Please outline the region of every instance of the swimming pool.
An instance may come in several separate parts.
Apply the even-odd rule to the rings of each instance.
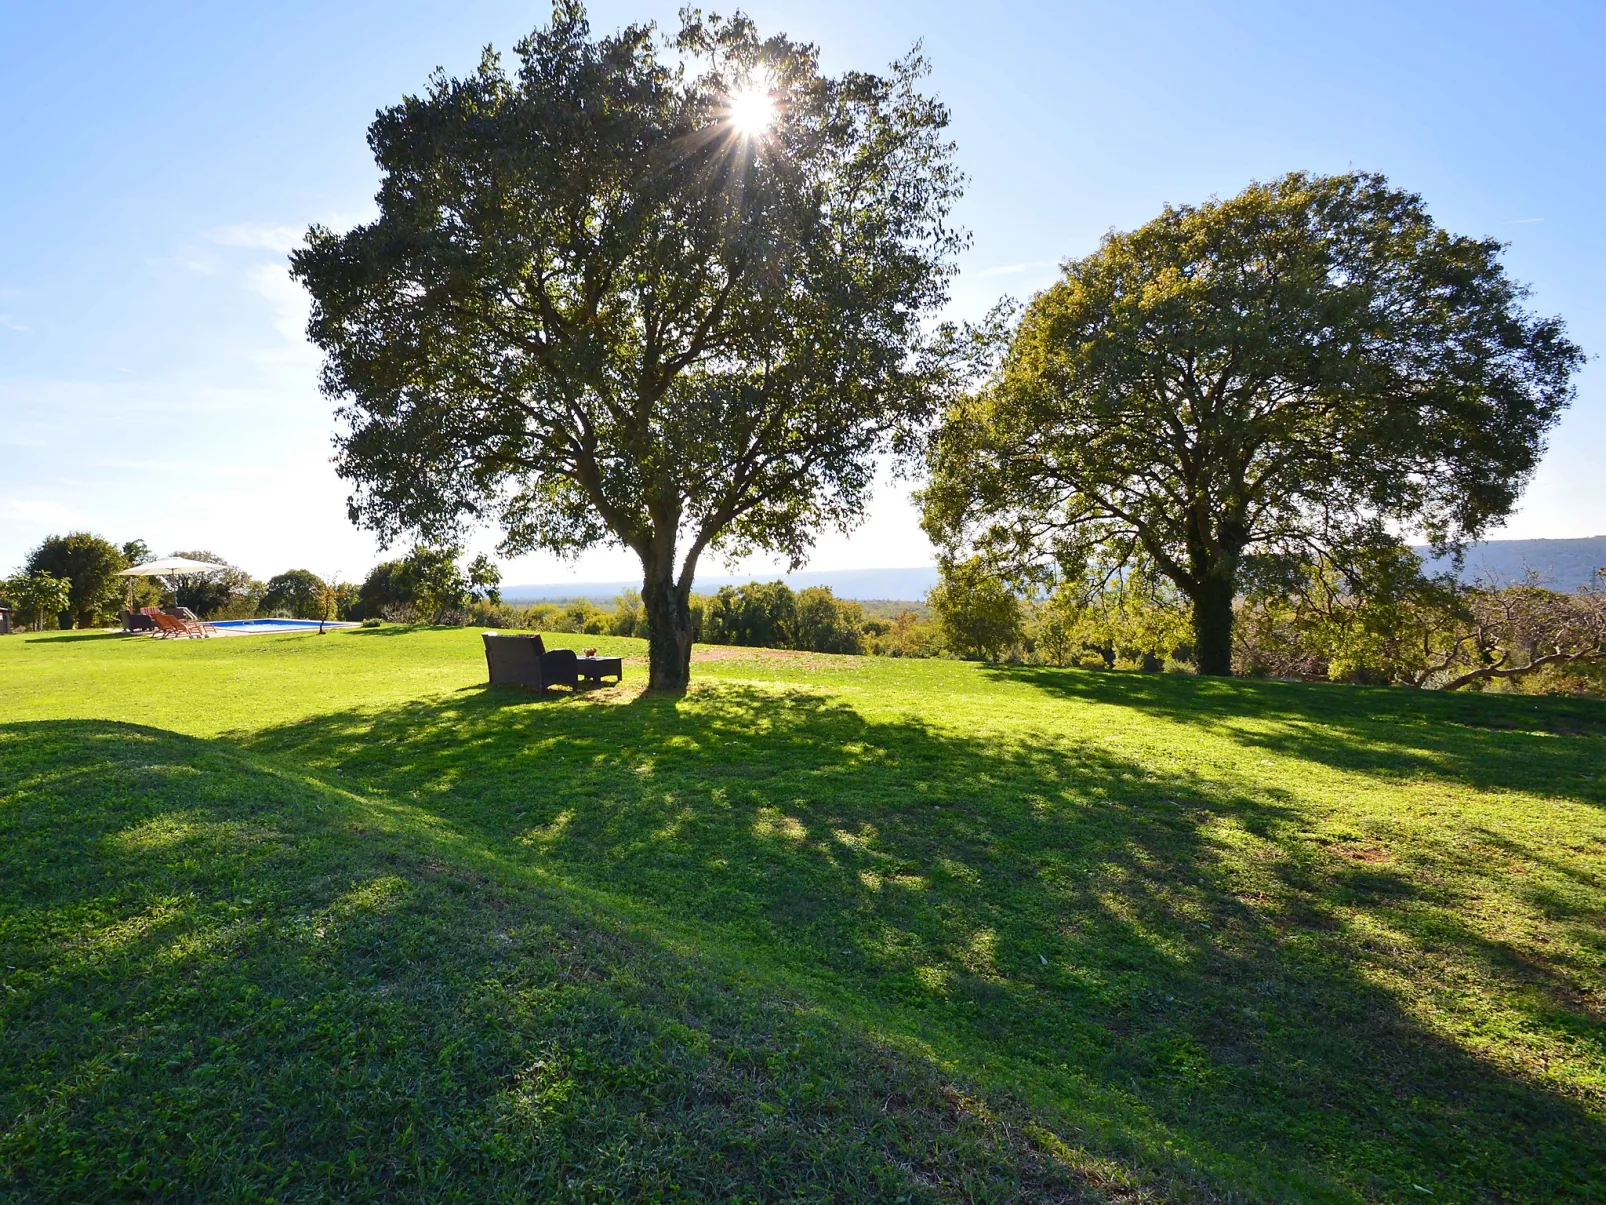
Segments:
[[[213,621],[212,626],[222,635],[246,635],[296,631],[316,631],[320,626],[319,621],[289,618],[257,618],[245,620],[227,620]],[[322,625],[327,629],[339,629],[358,626],[352,623],[330,621]]]

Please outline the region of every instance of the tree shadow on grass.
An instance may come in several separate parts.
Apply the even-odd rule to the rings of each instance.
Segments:
[[[1453,780],[1475,788],[1531,792],[1606,804],[1606,778],[1589,768],[1599,766],[1606,747],[1606,701],[1594,699],[1452,693],[1337,685],[1236,680],[1201,680],[1185,676],[990,665],[988,676],[1032,686],[1056,698],[1137,709],[1169,720],[1224,732],[1240,745],[1301,758],[1342,770],[1392,778],[1423,776]]]
[[[18,632],[14,634],[24,637],[24,643],[48,642],[53,643],[72,643],[90,641],[108,641],[121,640],[143,634],[118,631],[83,631],[67,634],[44,632]]]
[[[71,721],[0,726],[0,925],[7,961],[0,1003],[0,1198],[35,1201],[131,1199],[420,1200],[1105,1200],[1096,1182],[1120,1183],[1003,1102],[981,1100],[927,1059],[864,1036],[793,997],[779,995],[662,944],[498,857],[436,815],[355,795],[216,743],[125,724]]]
[[[301,722],[245,739],[246,746],[367,794],[412,805],[505,858],[597,892],[679,941],[799,984],[847,1018],[928,1042],[941,1060],[978,1081],[1015,1086],[1055,1129],[1141,1165],[1197,1170],[1221,1190],[1283,1199],[1410,1198],[1417,1183],[1448,1199],[1550,1200],[1606,1186],[1598,1160],[1606,1127],[1575,1099],[1473,1053],[1417,1020],[1442,978],[1471,983],[1505,1022],[1599,1046],[1603,1029],[1565,977],[1528,964],[1454,922],[1459,886],[1327,851],[1305,839],[1301,810],[1279,791],[1236,792],[1127,762],[1101,746],[956,737],[910,720],[871,721],[824,696],[705,686],[687,698],[537,707],[493,690]],[[1320,742],[1290,748],[1320,758]]]

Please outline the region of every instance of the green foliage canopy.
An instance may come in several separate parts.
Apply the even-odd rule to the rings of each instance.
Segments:
[[[297,617],[312,617],[321,615],[324,608],[326,584],[319,576],[306,569],[292,569],[268,579],[258,610],[265,614],[281,611]]]
[[[863,610],[857,603],[837,599],[829,587],[815,586],[802,589],[796,595],[790,647],[808,651],[843,654],[859,654],[865,652]]]
[[[932,451],[933,480],[925,496],[927,530],[951,552],[973,549],[1018,572],[1147,558],[1191,600],[1200,672],[1230,672],[1234,598],[1245,556],[1345,558],[1346,551],[1394,542],[1394,532],[1415,528],[1441,548],[1476,535],[1510,511],[1543,450],[1544,437],[1572,396],[1571,377],[1584,357],[1557,319],[1536,318],[1521,307],[1524,290],[1504,274],[1496,241],[1453,236],[1436,226],[1419,198],[1365,172],[1323,177],[1294,173],[1205,205],[1172,207],[1135,232],[1109,234],[1095,254],[1066,264],[1063,279],[1031,301],[991,379],[953,409]]]
[[[19,622],[32,625],[41,630],[46,627],[46,622],[62,614],[70,614],[72,582],[44,570],[16,574],[0,585],[3,595],[17,609]]]
[[[758,34],[746,18],[705,18],[688,9],[677,37],[665,44],[645,25],[594,40],[579,4],[558,3],[552,22],[517,45],[520,67],[511,77],[491,53],[468,79],[435,78],[427,91],[379,114],[369,136],[382,176],[378,219],[341,235],[315,226],[292,268],[314,300],[309,335],[326,353],[324,385],[349,428],[338,442],[338,469],[353,486],[350,515],[388,537],[408,530],[431,542],[452,539],[464,521],[498,521],[507,553],[619,542],[641,558],[653,687],[676,690],[689,677],[691,581],[703,551],[779,550],[797,562],[821,524],[855,524],[873,479],[873,457],[933,412],[943,359],[925,320],[943,304],[959,235],[946,220],[961,185],[944,138],[947,110],[916,90],[924,65],[912,54],[884,75],[822,75],[814,47]],[[756,88],[771,94],[775,120],[762,132],[739,125],[732,98]]]
[[[466,567],[459,564],[462,551],[454,547],[432,547],[418,545],[403,558],[378,564],[363,582],[353,614],[363,618],[387,616],[439,623],[452,612],[462,611],[478,599],[494,603],[500,602],[500,571],[483,555],[477,555]]]
[[[769,583],[750,582],[737,587],[723,586],[709,599],[704,609],[703,638],[710,643],[773,648],[786,647],[788,633],[796,622],[796,596],[783,581]]]
[[[147,577],[121,578],[124,598],[131,611],[148,606],[160,606],[163,596],[163,588],[158,579]],[[135,539],[121,544],[121,553],[130,568],[154,560],[150,547],[143,540]]]
[[[941,564],[939,582],[929,593],[927,600],[937,623],[943,646],[965,659],[997,660],[1021,641],[1023,626],[1021,602],[1013,590],[978,557],[963,561],[944,560]]]
[[[95,627],[102,612],[114,607],[123,587],[123,580],[115,576],[129,565],[121,548],[89,532],[76,532],[65,535],[47,537],[28,557],[25,570],[31,574],[43,572],[70,583],[67,601],[58,608],[62,613],[62,627]]]
[[[1193,654],[1187,608],[1173,586],[1141,561],[1126,572],[1079,580],[1061,579],[1057,589],[1033,608],[1026,635],[1038,660],[1057,665],[1076,664],[1157,671],[1173,660],[1187,661]]]
[[[829,587],[811,587],[795,592],[781,580],[768,583],[751,582],[737,587],[723,586],[707,601],[703,611],[701,639],[710,643],[846,654],[864,653],[864,614],[858,603],[837,599]]]

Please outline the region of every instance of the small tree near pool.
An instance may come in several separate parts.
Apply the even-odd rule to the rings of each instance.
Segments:
[[[281,611],[296,617],[315,617],[321,613],[326,584],[319,576],[306,569],[293,569],[274,576],[267,581],[259,607],[259,613],[270,614]]]
[[[249,618],[257,613],[263,590],[263,586],[247,573],[209,550],[175,551],[174,556],[219,565],[220,569],[204,572],[168,575],[163,579],[174,593],[175,605],[188,609],[201,618]]]
[[[820,525],[851,526],[861,516],[878,452],[909,449],[909,433],[932,412],[944,361],[929,319],[945,300],[953,255],[964,241],[946,219],[960,184],[944,134],[947,110],[917,90],[923,63],[913,54],[882,75],[822,75],[814,47],[759,34],[746,18],[705,18],[690,9],[672,40],[640,25],[594,40],[579,4],[558,3],[552,23],[518,44],[519,70],[510,76],[491,53],[469,79],[435,78],[425,92],[379,114],[369,135],[382,174],[378,219],[344,234],[314,227],[292,268],[314,300],[309,334],[325,353],[324,388],[343,403],[337,468],[353,486],[350,515],[388,538],[404,532],[448,543],[467,521],[498,521],[508,555],[540,548],[568,553],[602,542],[627,546],[641,560],[653,689],[681,689],[689,677],[692,578],[703,552],[779,551],[798,563]]]
[[[17,575],[5,582],[0,593],[16,607],[19,621],[30,624],[37,630],[44,630],[47,620],[55,621],[61,613],[69,612],[72,582],[43,570]]]

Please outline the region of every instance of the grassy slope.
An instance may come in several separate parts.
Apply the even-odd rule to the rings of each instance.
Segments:
[[[0,640],[0,1039],[0,1193],[71,1197],[163,1189],[173,1195],[517,1198],[522,1195],[998,1199],[1553,1200],[1606,1194],[1606,782],[1606,706],[1587,703],[735,652],[697,666],[701,685],[684,701],[641,700],[628,688],[546,700],[485,689],[476,633],[384,631],[178,643],[62,636]]]

